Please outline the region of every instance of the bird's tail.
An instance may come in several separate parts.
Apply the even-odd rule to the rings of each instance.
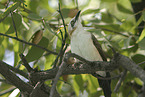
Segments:
[[[111,92],[112,94],[111,89],[111,85],[110,87],[111,83],[111,80],[99,79],[98,80],[99,84],[102,89],[103,89],[104,95],[106,97],[111,97]],[[106,76],[105,78],[110,77],[110,73],[108,72],[107,71]],[[99,75],[95,73],[91,75],[95,76],[93,77],[99,76]]]

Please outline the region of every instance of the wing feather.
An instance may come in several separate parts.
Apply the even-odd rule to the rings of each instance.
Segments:
[[[93,42],[93,43],[98,51],[103,60],[103,61],[107,61],[107,59],[105,55],[101,46],[96,38],[93,34],[91,34]]]
[[[102,88],[104,92],[105,97],[111,97],[111,80],[106,80],[98,79],[98,81],[101,88],[102,86]],[[96,38],[93,34],[91,34],[93,42],[95,46],[103,60],[103,61],[107,61],[107,59],[105,55],[101,46]],[[110,73],[108,72],[106,72],[106,77],[105,78],[111,77]],[[95,74],[91,74],[94,76],[96,76],[96,73],[93,73]],[[98,75],[97,74],[97,76],[98,76]]]

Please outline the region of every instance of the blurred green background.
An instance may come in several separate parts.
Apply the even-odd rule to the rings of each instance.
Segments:
[[[25,41],[34,43],[46,48],[50,50],[58,53],[61,47],[62,43],[62,39],[60,31],[61,28],[64,37],[64,26],[62,25],[62,21],[58,12],[58,3],[60,3],[61,10],[66,24],[66,28],[69,22],[76,14],[81,9],[81,15],[82,23],[85,29],[89,31],[95,35],[101,44],[108,58],[108,62],[113,56],[111,49],[107,46],[110,45],[118,52],[130,58],[138,64],[145,61],[145,29],[144,25],[145,17],[145,11],[143,10],[143,6],[144,0],[0,0],[0,33],[6,34],[15,37],[19,38]],[[57,55],[51,54],[39,48],[33,47],[25,44],[13,39],[0,35],[0,60],[4,61],[12,66],[17,67],[25,72],[27,72],[25,68],[21,64],[19,54],[22,53],[27,56],[26,58],[30,65],[34,68],[38,66],[39,70],[46,70],[52,68],[54,62]],[[62,96],[63,97],[99,97],[104,94],[98,85],[97,79],[90,75],[85,74],[83,75],[74,75],[64,76],[60,78],[57,85],[57,89]],[[118,80],[118,78],[112,80],[111,89],[112,87],[112,97],[137,97],[141,93],[141,89],[143,85],[143,82],[128,72],[125,78],[120,87],[118,92],[114,93],[113,91]],[[17,97],[20,95],[18,90],[13,86],[3,82],[1,80],[4,79],[2,75],[0,75],[0,96],[3,97]],[[120,74],[125,70],[122,68],[120,68],[111,72],[112,77],[116,76]],[[46,81],[46,85],[47,84],[51,86],[51,81]],[[66,41],[69,45],[70,40],[68,36]],[[22,80],[27,81],[29,80],[19,76]],[[144,69],[144,64],[139,65]],[[70,52],[69,47],[66,51]],[[7,91],[7,93],[3,93]]]

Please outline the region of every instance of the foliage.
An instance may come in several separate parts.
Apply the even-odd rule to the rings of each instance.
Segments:
[[[145,28],[142,26],[142,32],[139,32],[140,24],[145,21],[145,9],[137,13],[134,13],[131,3],[137,1],[135,2],[140,2],[140,0],[85,0],[59,0],[61,7],[62,13],[66,24],[68,24],[71,18],[75,16],[78,11],[78,8],[81,10],[81,14],[82,22],[86,29],[87,30],[95,34],[102,46],[109,60],[112,58],[112,54],[111,49],[107,46],[110,45],[117,51],[122,54],[131,58],[134,62],[139,63],[145,61],[145,45],[144,47],[145,39]],[[24,41],[40,45],[42,47],[57,53],[59,53],[62,45],[62,41],[65,36],[65,32],[60,15],[57,11],[58,9],[58,0],[8,0],[1,0],[0,5],[0,33],[9,35],[24,40]],[[54,62],[58,55],[49,53],[45,50],[31,45],[20,42],[11,38],[6,37],[0,34],[0,59],[13,66],[25,72],[27,72],[22,64],[19,54],[22,53],[26,56],[26,58],[29,63],[33,68],[37,67],[41,70],[47,70],[53,67]],[[71,75],[67,76],[65,81],[59,81],[57,85],[57,88],[60,94],[64,96],[71,96],[86,97],[86,95],[90,97],[98,97],[104,93],[100,90],[98,84],[97,79],[90,75],[84,74],[86,75]],[[133,85],[136,85],[142,87],[143,85],[142,81],[132,75],[128,71],[127,75],[122,83],[120,88],[118,92],[112,94],[112,97],[126,97],[128,94],[128,97],[136,97],[141,90],[141,88],[137,88]],[[0,93],[4,92],[11,89],[11,90],[0,97],[6,97],[12,93],[15,88],[11,85],[4,83],[0,83]],[[113,76],[119,75],[123,70],[122,68],[118,69],[118,70],[111,72]],[[112,83],[111,87],[113,91],[118,80],[119,79],[112,79]],[[135,16],[139,14],[142,14],[137,21]],[[69,38],[68,36],[65,42],[69,44]],[[51,85],[51,81],[46,81],[46,84]],[[27,81],[27,79],[19,76],[22,80]],[[141,64],[141,66],[143,69],[145,64]],[[2,75],[0,75],[0,79],[4,79]],[[38,43],[33,41],[38,40]],[[66,78],[61,77],[62,80]],[[65,50],[70,52],[69,49]],[[19,96],[20,94],[16,95]]]

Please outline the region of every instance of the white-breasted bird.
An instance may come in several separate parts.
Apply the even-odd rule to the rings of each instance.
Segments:
[[[93,61],[107,61],[102,49],[99,43],[95,37],[94,35],[89,32],[85,31],[81,23],[80,16],[79,18],[80,14],[81,11],[79,11],[75,17],[71,20],[68,26],[68,33],[70,34],[71,40],[71,52],[76,54],[86,59],[86,60]],[[107,80],[99,79],[98,80],[100,86],[103,90],[105,97],[111,97],[111,90],[110,83],[111,85],[111,80]],[[103,71],[98,71],[95,73],[91,75],[95,76],[98,75],[102,77],[110,77],[110,73]]]

